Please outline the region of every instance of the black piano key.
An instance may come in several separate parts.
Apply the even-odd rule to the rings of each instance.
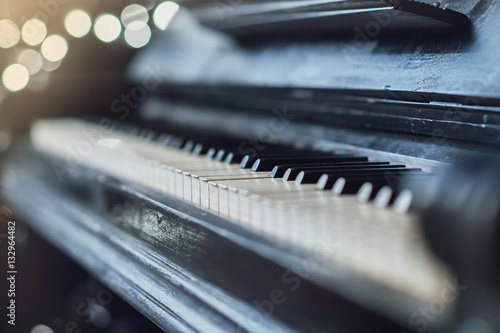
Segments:
[[[205,147],[203,150],[202,154],[203,154],[209,159],[213,159],[217,158],[218,154],[223,154],[225,155],[227,151],[234,149],[234,145],[229,142],[226,141],[228,140],[211,140],[209,141],[202,141],[202,143]]]
[[[115,122],[116,126],[116,129],[121,132],[128,132],[128,128],[130,128],[130,124],[122,122]]]
[[[346,164],[342,164],[330,165],[315,167],[296,167],[290,168],[286,170],[283,176],[283,181],[290,181],[295,180],[299,173],[303,171],[315,171],[319,172],[324,171],[324,173],[341,169],[355,169],[378,168],[394,168],[387,162],[368,162],[359,162],[357,163],[353,162]],[[401,165],[396,167],[402,167]]]
[[[142,138],[143,137],[147,134],[147,129],[140,129],[138,134],[137,136]]]
[[[205,154],[211,153],[206,158],[217,158],[217,154],[222,150],[224,150],[224,153],[219,153],[224,155],[221,160],[221,162],[230,151],[234,155],[232,156],[241,155],[237,153],[239,145],[241,144],[241,141],[233,138],[211,138],[207,140],[205,139],[200,141],[204,146],[208,147],[208,148]],[[215,152],[212,151],[215,150]],[[220,154],[219,157],[220,159]]]
[[[241,159],[238,159],[238,156],[234,156],[236,155],[232,152],[229,152],[226,156],[224,160],[224,163],[228,164],[235,163],[240,163],[241,161]]]
[[[180,149],[181,148],[184,141],[181,137],[174,137],[171,141],[168,146],[174,148]]]
[[[399,179],[396,183],[394,179],[390,179],[390,181],[388,184],[393,190],[396,197],[402,192],[408,189],[407,186],[408,182],[410,181],[415,184],[427,184],[433,178],[434,174],[430,172],[420,172],[422,173],[411,174]]]
[[[214,159],[220,161],[222,161],[225,157],[228,151],[234,147],[230,147],[220,144],[222,145],[214,145],[209,148],[206,152],[206,157],[210,159]]]
[[[295,179],[295,182],[298,184],[305,183],[310,184],[318,182],[320,178],[324,175],[329,175],[334,176],[339,175],[339,177],[348,176],[367,176],[383,174],[388,176],[389,174],[398,171],[407,169],[405,165],[379,165],[381,166],[376,166],[364,168],[350,168],[327,170],[329,169],[319,170],[305,170],[300,172]]]
[[[195,142],[193,140],[190,140],[186,141],[186,142],[182,148],[183,151],[187,152],[191,152],[193,149],[195,145]]]
[[[225,163],[239,163],[246,153],[238,153],[238,148],[241,143],[240,139],[228,138],[204,138],[200,140],[199,145],[192,151],[198,155],[205,155],[210,152],[208,158],[217,158],[217,154],[223,154],[219,151],[223,150],[225,151],[223,159]],[[264,148],[268,151],[292,150],[292,148],[272,145],[268,145]],[[214,153],[212,149],[217,150]]]
[[[159,133],[159,132],[153,130],[149,133],[148,138],[151,141],[156,141],[160,134]]]
[[[388,186],[384,186],[376,192],[376,194],[374,200],[375,205],[379,207],[383,208],[387,207],[393,203],[396,198],[396,193],[393,188],[392,188]]]
[[[345,175],[366,174],[370,172],[384,172],[384,170],[398,170],[407,168],[405,165],[392,165],[377,165],[365,167],[361,167],[331,168],[317,169],[305,170],[299,171],[294,179],[289,178],[291,175],[291,171],[289,177],[288,169],[283,178],[283,181],[290,181],[295,180],[298,184],[303,183],[315,183],[319,180],[322,175],[327,174],[333,173]]]
[[[212,147],[210,148],[209,148],[205,156],[208,159],[213,159],[215,156],[217,152],[217,148],[213,147]]]
[[[250,168],[259,156],[270,156],[268,157],[277,156],[286,156],[291,155],[296,156],[302,151],[289,147],[274,147],[265,147],[267,148],[264,153],[260,152],[255,154],[239,153],[236,151],[231,151],[225,156],[224,162],[228,164],[231,163],[239,163],[241,168]]]
[[[118,122],[114,121],[108,126],[109,130],[114,131],[120,131],[120,124]]]
[[[130,124],[126,123],[119,123],[117,124],[119,131],[120,131],[124,133],[128,133],[130,129]]]
[[[164,133],[163,133],[158,136],[157,141],[159,143],[162,145],[167,146],[169,146],[171,142],[174,138],[172,135]]]
[[[201,156],[205,155],[205,157],[209,158],[213,158],[219,149],[213,146],[200,142],[195,145],[192,151],[192,155],[193,154]]]
[[[378,191],[383,186],[377,187],[379,186],[375,186],[370,182],[365,182],[360,188],[357,193],[357,197],[358,201],[365,203],[369,201],[374,199],[375,196]]]
[[[394,188],[403,180],[410,175],[414,175],[419,174],[424,172],[417,168],[413,168],[409,169],[396,169],[383,173],[377,172],[370,174],[361,175],[357,177],[351,177],[348,175],[343,176],[343,178],[349,177],[353,183],[359,181],[361,184],[364,179],[367,182],[379,183],[380,182],[382,186],[372,186],[376,189],[380,188],[384,186],[388,186]],[[316,185],[318,189],[326,189],[330,190],[339,178],[340,177],[333,175],[321,177]]]
[[[222,149],[218,149],[220,150],[216,153],[215,158],[216,161],[221,162],[223,161],[225,156],[226,156],[226,150]]]
[[[141,130],[139,127],[135,126],[134,126],[130,129],[129,134],[133,136],[138,136],[140,134]]]
[[[148,141],[152,141],[156,139],[158,135],[156,132],[156,131],[149,129],[144,129],[140,132],[139,137],[141,138]]]
[[[280,149],[276,151],[271,151],[267,150],[256,154],[243,156],[240,165],[241,168],[251,168],[255,163],[259,159],[279,158],[294,157],[303,157],[326,156],[335,156],[334,152],[309,151],[303,150],[298,150],[290,148],[285,150],[284,149]]]
[[[244,164],[245,166],[248,162],[249,164],[248,160],[250,157],[254,158],[254,156],[246,153],[240,153],[235,150],[230,150],[227,154],[224,159],[224,163],[229,164],[234,163],[238,163],[242,166],[242,161],[245,156],[248,156],[247,159]],[[298,150],[290,147],[275,146],[271,146],[273,147],[267,147],[267,148],[266,152],[272,156],[273,155],[277,153],[290,152],[290,153],[295,152]]]
[[[141,129],[138,135],[138,137],[142,138],[146,138],[148,134],[149,130],[147,129]]]
[[[192,154],[197,155],[201,155],[203,151],[204,145],[200,143],[196,143],[194,147],[193,146]]]
[[[381,177],[371,177],[367,179],[348,177],[342,177],[337,180],[334,184],[332,188],[332,192],[334,195],[349,194],[356,194],[360,189],[367,181],[371,184],[373,189],[378,190],[384,186],[388,186],[388,180],[383,176]]]
[[[343,171],[344,172],[337,172],[325,173],[318,178],[318,174],[310,175],[305,181],[301,172],[295,181],[296,184],[311,183],[316,183],[317,189],[323,190],[328,189],[332,189],[333,185],[339,178],[351,175],[355,175],[366,177],[367,181],[372,177],[377,176],[381,176],[387,179],[389,183],[391,180],[396,181],[404,177],[406,174],[424,172],[420,169],[416,168],[394,168],[392,169],[378,169],[372,170],[368,169]],[[317,178],[316,182],[312,181]]]
[[[272,158],[260,158],[256,160],[251,169],[253,171],[271,171],[276,165],[291,164],[301,164],[329,162],[354,161],[362,161],[366,157],[357,157],[350,155],[313,155],[311,156],[292,156]]]
[[[276,178],[282,178],[288,169],[293,168],[298,168],[302,167],[303,168],[324,167],[342,165],[362,165],[366,163],[372,163],[375,165],[388,165],[390,162],[368,162],[368,158],[364,158],[366,159],[362,161],[349,162],[351,161],[345,162],[332,162],[334,163],[328,162],[319,163],[303,164],[292,164],[276,165],[271,172],[271,177]]]

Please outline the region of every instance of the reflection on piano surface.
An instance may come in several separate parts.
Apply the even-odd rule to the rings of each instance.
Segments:
[[[160,30],[150,43],[134,56],[126,72],[130,86],[98,111],[77,110],[77,116],[39,119],[30,124],[30,142],[19,140],[3,166],[9,174],[16,173],[15,186],[4,184],[4,197],[33,227],[166,331],[306,332],[497,332],[500,326],[495,314],[499,306],[496,260],[500,201],[500,176],[496,159],[500,135],[500,69],[496,55],[499,49],[500,5],[493,1],[335,1],[242,1],[192,1],[163,3],[153,19]]]

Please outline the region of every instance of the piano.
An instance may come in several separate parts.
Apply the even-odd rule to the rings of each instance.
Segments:
[[[499,144],[500,132],[499,2],[491,0],[436,1],[396,0],[313,0],[305,1],[229,0],[176,2],[164,2],[155,19],[161,23],[150,43],[135,53],[125,71],[122,94],[110,94],[112,101],[93,110],[61,113],[56,117],[37,117],[13,143],[3,161],[2,196],[11,209],[44,237],[166,332],[499,332],[498,235],[500,204]]]

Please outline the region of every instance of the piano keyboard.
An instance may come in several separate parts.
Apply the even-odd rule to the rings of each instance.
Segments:
[[[416,218],[407,211],[412,195],[405,191],[398,193],[395,186],[406,176],[425,179],[429,174],[417,168],[377,161],[349,153],[319,151],[276,144],[256,143],[253,155],[238,150],[239,140],[210,138],[199,142],[194,139],[185,139],[125,125],[105,127],[87,121],[71,119],[37,121],[32,128],[30,137],[35,148],[56,158],[53,164],[54,170],[63,182],[66,170],[80,166],[92,168],[125,182],[141,184],[161,193],[174,196],[205,208],[243,226],[272,239],[283,241],[313,253],[320,251],[333,263],[374,281],[381,285],[426,302],[438,296],[448,273],[432,256],[425,243]],[[320,244],[330,244],[331,248],[324,251]]]

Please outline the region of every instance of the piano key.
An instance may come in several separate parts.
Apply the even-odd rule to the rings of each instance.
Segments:
[[[195,143],[195,142],[191,140],[187,140],[182,149],[187,152],[191,152],[193,150]]]
[[[341,177],[352,175],[356,175],[362,177],[369,177],[380,176],[386,178],[388,182],[392,179],[396,180],[401,178],[408,174],[423,172],[422,169],[414,168],[395,168],[389,169],[370,169],[348,170],[339,172],[319,173],[310,173],[304,181],[303,173],[300,173],[295,180],[296,184],[308,183],[312,183],[317,179],[316,186],[318,190],[331,190],[335,182]]]
[[[394,192],[393,189],[388,186],[384,186],[384,187],[380,189],[376,195],[374,200],[375,206],[379,207],[380,208],[384,208],[388,207],[391,201],[393,200],[394,196],[393,197]]]
[[[389,165],[387,166],[374,166],[370,168],[357,168],[333,170],[327,170],[319,171],[315,170],[307,171],[301,171],[297,176],[295,180],[296,184],[309,183],[318,183],[318,189],[330,189],[334,182],[339,178],[345,176],[370,176],[383,175],[390,177],[401,173],[421,171],[421,169],[409,169],[402,165]]]
[[[165,133],[161,133],[157,139],[158,140],[156,141],[165,146],[169,146],[170,142],[173,140],[173,136]]]
[[[293,167],[286,170],[283,176],[283,181],[292,181],[296,179],[299,173],[309,171],[315,171],[319,172],[324,171],[325,174],[330,171],[341,170],[359,169],[376,168],[382,167],[389,168],[393,167],[387,162],[344,162],[340,163],[329,163],[323,166],[301,167]]]
[[[224,138],[202,139],[203,145],[207,146],[204,153],[208,152],[208,149],[211,148],[216,149],[217,153],[221,150],[224,150],[226,155],[232,154],[232,160],[237,160],[241,161],[244,156],[248,154],[248,152],[239,152],[239,147],[241,144],[241,139],[229,138]],[[263,151],[271,152],[288,151],[296,151],[296,149],[279,145],[271,144],[267,143],[263,145]],[[256,145],[260,145],[257,142]]]
[[[177,149],[181,148],[184,141],[181,137],[174,137],[172,141],[170,142],[169,146],[173,148],[177,148]]]
[[[262,195],[271,193],[283,195],[286,193],[297,191],[315,191],[315,187],[312,185],[298,188],[292,184],[286,184],[268,177],[269,178],[259,178],[236,179],[230,179],[218,180],[217,183],[219,186],[219,192],[226,191],[223,195],[219,195],[219,197],[229,198],[235,202],[232,206],[233,207],[233,211],[230,211],[231,216],[235,216],[235,218],[241,218],[244,222],[249,222],[251,207],[249,197],[251,195]],[[239,209],[236,212],[234,209]]]
[[[217,212],[221,212],[219,210],[219,197],[218,184],[215,182],[210,182],[212,181],[206,183],[208,183],[208,196],[209,200],[208,204],[208,208]]]
[[[395,190],[400,182],[406,178],[398,174],[397,176],[383,174],[385,175],[380,175],[366,176],[350,175],[340,178],[333,184],[332,192],[334,195],[347,194],[356,194],[361,189],[362,185],[367,183],[371,184],[370,191],[377,191],[384,186],[388,186]],[[421,179],[425,179],[426,173],[422,172],[422,173],[417,172],[416,174],[411,174],[411,177]],[[364,193],[360,195],[362,198],[368,195],[370,196],[364,200],[368,200],[374,197],[374,194]],[[368,191],[368,184],[366,191]]]
[[[399,193],[394,201],[393,207],[394,211],[399,212],[397,213],[403,214],[407,213],[410,209],[413,198],[413,194],[411,190],[407,189],[403,190]]]
[[[240,161],[243,155],[237,152],[235,147],[239,146],[238,145],[237,143],[233,144],[229,144],[225,142],[223,143],[216,144],[211,147],[207,153],[207,157],[209,158],[213,158],[219,161],[219,162],[225,159],[230,152],[231,154],[231,161],[227,163],[236,163],[236,160],[235,156],[241,156]],[[212,151],[215,150],[215,152]]]
[[[141,129],[139,127],[135,126],[134,126],[129,130],[129,134],[134,136],[138,136],[140,133]]]
[[[242,161],[238,159],[233,152],[229,152],[224,159],[224,163],[228,164],[235,163],[239,163]]]
[[[250,168],[253,163],[258,156],[270,156],[287,155],[291,154],[295,156],[300,152],[304,153],[308,151],[299,150],[287,146],[266,144],[264,149],[253,154],[249,154],[246,152],[239,152],[233,149],[228,149],[229,153],[227,155],[224,160],[225,163],[238,163],[244,168]]]
[[[334,156],[334,153],[330,152],[311,151],[292,149],[293,148],[283,149],[280,148],[278,151],[273,149],[251,155],[244,155],[240,163],[241,168],[251,168],[258,159],[263,158],[284,158],[288,157],[291,158],[295,157],[322,156]]]
[[[412,180],[418,182],[424,183],[428,181],[433,174],[426,172],[418,173],[407,175],[401,175],[397,177],[383,177],[381,181],[375,182],[373,181],[377,179],[371,179],[362,185],[357,193],[358,201],[364,203],[374,199],[380,189],[385,186],[389,186],[394,192],[394,196],[399,196],[399,194],[405,190],[400,187],[401,182],[405,182],[405,185],[408,180]],[[348,177],[353,181],[357,181],[355,177]],[[364,179],[360,176],[357,180],[361,181]],[[402,207],[404,206],[404,203],[401,203]]]
[[[320,163],[300,164],[292,164],[276,165],[271,172],[271,177],[276,178],[282,178],[285,174],[288,169],[295,168],[306,168],[323,167],[349,165],[362,165],[370,163],[374,165],[389,165],[389,162],[368,162],[368,158],[365,158],[365,160],[357,161],[349,162],[351,161],[343,162],[324,162]]]
[[[276,165],[291,164],[291,165],[296,164],[305,163],[303,164],[314,163],[333,162],[362,161],[366,158],[362,157],[356,157],[352,155],[331,155],[327,156],[306,156],[288,157],[266,158],[260,158],[256,160],[252,167],[252,171],[271,171]]]
[[[200,200],[201,205],[207,208],[210,208],[210,190],[209,183],[211,182],[215,184],[222,182],[236,181],[238,180],[263,179],[270,178],[269,176],[249,175],[234,175],[230,176],[222,176],[202,177],[198,177],[199,182]]]
[[[204,144],[198,143],[193,147],[192,154],[197,155],[201,155],[203,151],[204,146],[202,145]]]
[[[203,164],[199,165],[194,164],[186,168],[176,169],[172,170],[176,173],[175,189],[178,196],[187,198],[191,197],[192,178],[193,176],[200,177],[228,177],[233,176],[234,178],[249,177],[269,177],[268,173],[252,173],[245,170],[242,170],[236,167],[227,166],[222,164],[214,165],[210,165],[203,169]],[[183,188],[184,194],[182,194],[180,188]]]
[[[374,199],[376,194],[380,188],[374,187],[374,185],[370,182],[365,182],[360,188],[357,193],[357,197],[358,201],[362,203],[366,203],[371,200]]]
[[[332,194],[338,196],[342,194],[355,194],[358,192],[362,185],[366,183],[367,179],[352,179],[341,177],[335,182],[331,190]],[[369,179],[369,180],[373,188],[377,189],[387,185],[387,180],[382,178],[378,179],[373,179]]]
[[[195,144],[191,153],[195,155],[203,156],[204,155],[208,155],[206,154],[210,151],[210,154],[214,154],[210,150],[213,149],[217,150],[218,148],[212,145],[205,141],[203,142],[198,142]]]
[[[138,136],[142,139],[149,141],[152,141],[155,137],[156,136],[155,132],[149,129],[142,129],[139,134]]]
[[[215,157],[215,160],[219,162],[223,161],[225,156],[226,156],[226,151],[223,149],[218,149],[220,150],[216,153]]]
[[[216,153],[217,153],[217,148],[213,147],[212,147],[210,148],[209,148],[205,156],[206,156],[207,159],[212,159],[214,158]]]

